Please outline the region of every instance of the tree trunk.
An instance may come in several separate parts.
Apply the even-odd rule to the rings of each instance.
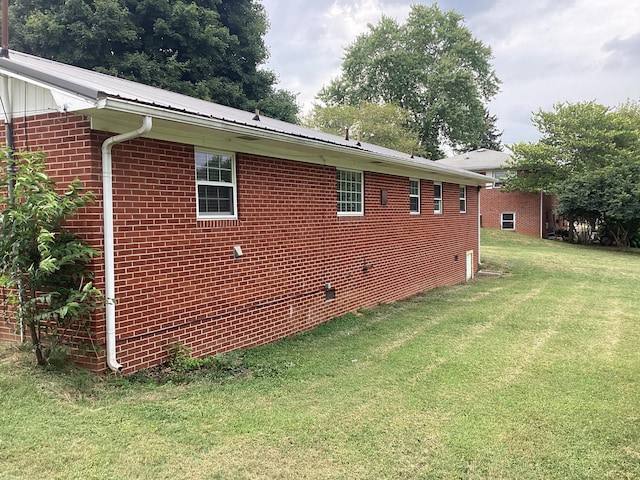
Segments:
[[[29,326],[31,337],[32,343],[34,347],[36,357],[38,365],[44,366],[48,364],[42,350],[42,346],[40,341],[39,334],[37,327],[34,322],[30,322]]]
[[[19,314],[22,325],[28,324],[32,343],[33,345],[38,365],[43,366],[47,366],[47,361],[43,352],[40,337],[40,333],[39,324],[32,318],[25,318],[25,309],[29,302],[28,295],[24,283],[20,282],[19,281],[18,286],[20,301],[21,305],[18,307],[23,311]],[[32,296],[35,296],[35,292],[32,292]]]
[[[622,250],[626,250],[629,245],[629,231],[622,229],[618,229],[618,231],[613,233],[614,238],[618,249]]]
[[[575,224],[573,220],[570,220],[569,225],[569,242],[572,243],[577,243],[577,239],[576,232]]]

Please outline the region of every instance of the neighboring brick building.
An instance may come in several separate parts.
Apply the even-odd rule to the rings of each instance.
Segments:
[[[0,58],[1,96],[12,126],[14,149],[45,150],[50,175],[63,186],[77,176],[99,201],[72,221],[72,227],[104,254],[94,265],[98,287],[113,301],[93,318],[94,342],[103,348],[81,359],[90,369],[132,371],[166,361],[168,345],[180,341],[198,356],[264,344],[311,328],[338,315],[386,302],[392,302],[438,286],[459,283],[473,276],[479,265],[478,195],[487,177],[368,144],[363,144],[192,98],[11,51],[9,58]],[[1,338],[16,338],[4,324],[0,329]]]
[[[545,238],[554,232],[556,228],[562,228],[560,220],[554,213],[554,197],[543,193],[533,194],[524,194],[516,192],[506,192],[501,189],[500,179],[508,169],[506,165],[511,155],[503,152],[486,149],[480,149],[463,154],[439,160],[438,163],[471,171],[492,177],[494,182],[487,183],[480,196],[480,214],[482,227],[515,231],[523,234]]]

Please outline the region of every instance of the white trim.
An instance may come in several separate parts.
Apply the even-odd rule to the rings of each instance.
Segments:
[[[438,214],[439,215],[443,213],[443,186],[442,182],[435,182],[435,180],[433,184],[434,188],[434,214]],[[435,188],[437,184],[440,188],[440,196],[438,197],[435,196]],[[439,208],[437,209],[436,210],[435,203],[436,200],[439,200]]]
[[[194,150],[194,171],[196,210],[197,220],[236,220],[238,217],[237,192],[236,157],[235,153],[226,151],[195,147]],[[231,173],[232,177],[231,182],[215,181],[208,181],[198,180],[197,175],[197,166],[195,163],[197,153],[199,153],[231,157]],[[198,185],[220,186],[232,189],[232,206],[233,214],[213,213],[201,213],[199,206]]]
[[[238,124],[223,120],[193,113],[175,111],[156,106],[140,104],[132,101],[111,97],[107,97],[96,102],[96,110],[108,110],[126,113],[154,115],[154,119],[168,120],[190,125],[213,129],[235,135],[251,135],[266,140],[286,144],[293,144],[334,153],[343,158],[345,154],[357,157],[357,162],[368,161],[372,162],[366,171],[374,171],[386,165],[412,170],[423,179],[441,177],[449,182],[456,183],[462,178],[477,186],[486,183],[489,178],[485,175],[453,167],[446,166],[433,161],[419,163],[415,159],[401,157],[402,152],[390,152],[396,155],[385,154],[360,148],[356,149],[352,147],[313,138],[300,137],[287,133],[260,127]],[[312,160],[297,157],[297,161],[310,161]],[[318,158],[324,158],[324,154],[320,152]],[[92,115],[92,111],[84,111],[88,115]]]
[[[464,209],[460,208],[460,213],[466,213],[467,211],[467,187],[463,185],[459,185],[460,197],[460,201],[461,203],[464,199]],[[462,192],[464,192],[464,197],[462,196]]]
[[[409,178],[409,192],[410,204],[409,206],[410,214],[415,215],[419,215],[421,212],[421,183],[420,179],[416,178]],[[411,193],[411,182],[417,182],[417,195]],[[411,210],[411,198],[417,198],[417,210]]]
[[[486,187],[488,189],[496,188],[499,190],[504,182],[498,181],[502,178],[507,174],[507,170],[495,170],[490,172],[486,174],[495,180],[491,183],[487,183]],[[496,175],[500,175],[497,178]]]
[[[342,168],[336,168],[336,182],[338,182],[338,178],[339,172],[347,172],[356,173],[360,175],[360,209],[357,211],[350,211],[344,212],[338,210],[338,202],[339,204],[337,185],[336,186],[336,208],[338,216],[363,216],[364,214],[365,191],[364,184],[364,172],[361,170],[346,169]]]
[[[515,231],[516,227],[516,212],[501,212],[500,215],[500,224],[501,230],[514,231]],[[512,219],[513,224],[513,228],[505,228],[503,227],[504,221],[504,215],[512,215],[513,217],[513,221]]]

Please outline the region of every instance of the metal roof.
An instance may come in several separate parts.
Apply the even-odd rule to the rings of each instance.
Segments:
[[[359,151],[364,157],[369,153],[381,158],[390,165],[406,165],[422,170],[460,177],[479,185],[484,183],[487,178],[444,161],[437,162],[372,144],[345,138],[260,115],[260,121],[254,120],[255,113],[244,111],[173,92],[108,75],[15,51],[10,51],[8,57],[0,57],[0,73],[18,78],[82,97],[96,106],[105,99],[118,99],[141,105],[185,115],[217,120],[242,127],[248,127],[252,135],[259,136],[261,131],[283,134],[294,139],[304,139],[323,144],[346,148],[352,154]]]
[[[472,171],[484,171],[501,169],[506,168],[507,163],[512,156],[507,153],[489,149],[482,148],[477,150],[454,156],[438,160],[437,163]]]

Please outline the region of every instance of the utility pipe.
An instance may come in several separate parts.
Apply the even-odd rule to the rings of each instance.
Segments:
[[[112,170],[112,156],[111,152],[113,145],[139,137],[149,132],[152,127],[152,120],[151,116],[145,116],[141,127],[135,130],[108,138],[102,143],[102,171],[103,193],[104,252],[105,270],[106,328],[106,335],[107,365],[114,372],[121,372],[123,367],[116,359],[115,299],[115,279],[113,205]]]
[[[478,211],[477,220],[477,226],[478,236],[477,240],[478,244],[478,264],[480,267],[482,263],[481,252],[481,227],[482,229],[481,220],[481,214],[482,216],[481,207],[481,188],[479,185],[477,188],[477,207]]]
[[[544,238],[544,234],[543,223],[544,222],[543,215],[543,193],[541,190],[540,195],[540,223],[539,227],[540,232],[539,234],[540,238]]]
[[[2,80],[2,91],[0,100],[5,117],[5,137],[8,156],[7,177],[8,175],[8,198],[9,204],[13,204],[14,197],[16,166],[14,160],[14,150],[13,121],[12,84],[11,77],[5,76]],[[25,330],[23,321],[21,319],[20,324],[20,344],[24,343]]]
[[[9,58],[9,51],[8,46],[9,38],[8,33],[9,35],[9,12],[8,14],[9,6],[9,0],[2,0],[2,31],[1,40],[0,57]]]

